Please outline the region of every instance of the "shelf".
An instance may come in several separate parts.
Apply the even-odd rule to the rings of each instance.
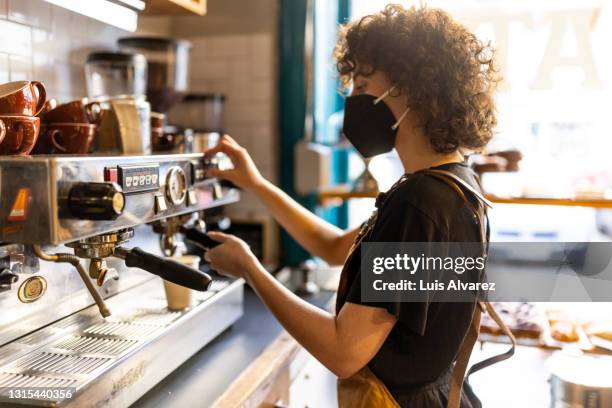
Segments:
[[[379,192],[356,192],[349,190],[347,187],[341,186],[336,188],[319,192],[318,196],[320,200],[335,199],[342,199],[344,200],[356,198],[375,198]]]
[[[486,198],[494,203],[505,204],[538,205],[561,206],[604,208],[612,209],[612,199],[562,198],[546,198],[524,197],[501,197],[485,194]],[[327,206],[350,199],[361,198],[376,198],[377,192],[351,192],[347,186],[341,186],[334,189],[319,192],[318,196],[320,205]]]
[[[162,15],[185,14],[193,13],[202,16],[206,14],[207,7],[207,0],[146,0],[146,7],[143,14],[146,15]]]
[[[84,1],[66,0],[45,0],[46,2],[66,9],[71,11],[119,28],[127,31],[136,32],[137,26],[139,12],[145,8],[145,3],[141,0],[95,0]]]
[[[486,195],[487,198],[494,203],[507,204],[538,205],[566,206],[600,208],[605,208],[612,209],[612,199],[599,199],[577,198],[546,198],[524,197],[506,197],[508,198],[494,196],[490,195]]]

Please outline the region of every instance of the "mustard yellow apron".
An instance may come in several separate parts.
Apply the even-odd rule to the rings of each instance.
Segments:
[[[338,397],[338,404],[339,408],[370,408],[374,407],[393,408],[400,408],[400,406],[380,379],[374,375],[366,365],[358,372],[352,376],[345,379],[338,379],[337,385]]]
[[[366,365],[359,371],[351,377],[344,379],[338,379],[337,384],[338,404],[339,408],[370,408],[374,407],[391,408],[401,408],[385,385]],[[348,292],[348,282],[353,281],[348,277],[349,272],[347,266],[355,250],[361,242],[371,231],[376,221],[377,215],[376,210],[364,225],[363,224],[355,240],[350,249],[349,254],[342,270],[338,292],[336,308],[337,313],[344,303]]]

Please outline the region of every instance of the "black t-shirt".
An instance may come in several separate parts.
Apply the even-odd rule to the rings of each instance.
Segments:
[[[407,406],[405,393],[436,381],[448,374],[449,368],[456,357],[461,343],[470,325],[475,303],[413,303],[407,302],[385,303],[367,303],[361,301],[360,249],[357,247],[347,266],[349,274],[347,302],[366,305],[385,309],[397,318],[397,322],[378,352],[368,364],[369,369],[382,380],[402,406]],[[480,229],[472,211],[453,189],[443,182],[429,175],[416,174],[410,176],[395,189],[377,199],[378,217],[371,232],[363,241],[371,242],[480,242]],[[439,389],[427,390],[426,394],[410,401],[409,406],[436,406],[444,403],[449,388],[445,385]],[[450,171],[479,190],[476,176],[470,168],[461,163],[450,163],[435,168]]]

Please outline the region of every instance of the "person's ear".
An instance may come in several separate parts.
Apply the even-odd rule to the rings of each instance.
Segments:
[[[394,97],[398,97],[402,96],[405,92],[403,89],[396,85],[395,84],[389,93],[389,96]]]

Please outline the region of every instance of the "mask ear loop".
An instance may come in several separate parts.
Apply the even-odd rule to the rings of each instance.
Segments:
[[[396,122],[391,128],[392,130],[396,130],[399,126],[400,124],[411,109],[408,106],[406,109],[399,118]],[[376,99],[374,100],[373,104],[376,105],[386,97],[395,89],[395,85],[394,85]]]
[[[375,105],[377,104],[390,94],[395,88],[395,86],[393,86],[385,92],[376,99],[374,100],[373,104]]]
[[[391,127],[393,129],[391,130],[396,130],[399,126],[400,124],[411,109],[409,108],[411,107],[407,107],[405,111],[403,113],[399,118],[395,124]]]

